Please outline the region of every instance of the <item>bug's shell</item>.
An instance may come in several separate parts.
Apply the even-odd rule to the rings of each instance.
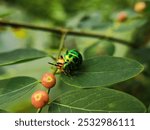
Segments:
[[[82,55],[76,50],[75,49],[67,51],[65,55],[64,54],[64,59],[65,63],[64,64],[63,69],[66,74],[71,73],[71,71],[78,69],[79,67],[82,63],[82,60],[83,62]]]

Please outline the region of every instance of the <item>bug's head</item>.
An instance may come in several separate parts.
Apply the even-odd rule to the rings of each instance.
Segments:
[[[55,66],[59,69],[63,69],[62,68],[65,62],[64,58],[61,56],[61,57],[57,59],[57,63],[56,64],[49,62],[48,63]]]
[[[61,64],[64,65],[65,61],[63,57],[61,56],[59,59],[58,57],[57,64]]]

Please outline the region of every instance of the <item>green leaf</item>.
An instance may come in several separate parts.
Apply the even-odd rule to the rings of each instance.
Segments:
[[[57,78],[57,85],[56,83],[55,87],[52,88],[50,92],[50,96],[51,100],[52,101],[59,97],[59,96],[64,94],[68,92],[74,90],[79,88],[77,88],[73,87],[66,84],[61,80],[59,80],[59,76],[61,75],[59,75],[55,78]],[[46,105],[44,108],[44,110],[43,108],[41,112],[43,113],[47,113],[48,111],[48,107],[50,106]]]
[[[79,89],[72,86],[65,84],[62,80],[61,81],[59,76],[61,75],[57,76],[57,83],[53,89],[51,89],[51,100],[53,100],[60,96],[61,95],[69,91],[71,91],[77,89]]]
[[[149,63],[150,65],[150,55],[149,57],[150,53],[150,48],[142,48],[138,49],[134,51],[132,51],[132,52],[136,58],[138,60],[143,63]]]
[[[102,88],[98,89],[80,89],[68,92],[58,98],[52,102],[51,103],[49,107],[49,112],[54,112],[58,113],[67,112],[90,112],[146,112],[146,108],[145,107],[139,100],[134,97],[127,94],[119,91],[106,88]]]
[[[113,43],[106,41],[101,41],[94,43],[94,44],[87,48],[84,52],[84,56],[87,60],[88,59],[92,57],[104,55],[113,55],[114,51],[115,51],[115,47],[114,47]]]
[[[0,70],[0,74],[1,76],[6,73],[5,69],[1,67]]]
[[[0,14],[0,18],[3,18],[8,16],[12,14],[12,13],[9,12],[7,13]]]
[[[150,104],[148,108],[148,113],[150,113]]]
[[[7,111],[0,109],[0,113],[9,113]]]
[[[135,30],[135,28],[138,28],[146,23],[146,20],[144,19],[140,20],[142,19],[138,19],[134,20],[130,20],[124,23],[121,23],[119,27],[118,25],[118,29],[117,27],[115,31],[117,32],[121,32],[120,33],[122,32]]]
[[[84,61],[83,64],[80,69],[76,72],[71,75],[73,76],[67,76],[63,74],[61,75],[61,79],[67,84],[71,85],[72,86],[83,88],[84,87],[88,88],[102,86],[108,86],[119,82],[124,81],[131,78],[136,76],[137,75],[143,70],[143,66],[139,63],[136,61],[129,59],[121,58],[117,57],[103,56],[102,57],[98,57],[87,60]]]
[[[15,102],[31,90],[38,82],[36,79],[30,77],[26,77],[25,76],[21,77],[16,77],[8,79],[0,80],[0,109],[7,110],[5,111],[10,111],[11,105],[12,105],[14,101]]]
[[[0,66],[8,65],[12,64],[21,63],[19,62],[24,62],[37,59],[40,58],[46,57],[47,55],[47,54],[41,51],[33,49],[16,49],[18,50],[14,50],[9,52],[0,53]]]

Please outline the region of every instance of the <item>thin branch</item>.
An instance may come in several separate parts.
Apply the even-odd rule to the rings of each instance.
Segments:
[[[62,51],[64,47],[64,43],[66,36],[67,32],[64,32],[62,35],[59,48],[58,52],[57,59],[60,58],[61,52]]]
[[[36,113],[41,113],[42,109],[43,108],[39,108],[39,110],[38,108]]]
[[[14,22],[12,22],[0,20],[0,26],[8,26],[16,28],[23,28],[35,30],[39,30],[49,32],[60,34],[65,34],[63,33],[67,32],[67,35],[79,36],[86,37],[90,37],[104,39],[120,43],[121,44],[123,44],[134,48],[134,47],[133,43],[120,39],[112,37],[105,35],[99,34],[98,32],[84,31],[80,31],[74,30],[63,28],[56,28],[46,27],[33,25],[20,23]]]
[[[57,58],[59,58],[62,50],[64,47],[64,43],[67,32],[64,32],[61,37],[61,39],[58,52]],[[37,108],[37,113],[40,113],[41,112],[43,108],[39,108],[38,110]],[[53,70],[55,71],[51,72],[55,75],[57,71],[57,68]],[[47,91],[48,95],[49,94],[51,89],[49,88]]]

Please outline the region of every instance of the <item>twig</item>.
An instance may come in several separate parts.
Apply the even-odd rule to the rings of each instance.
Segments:
[[[104,39],[120,43],[121,44],[123,44],[134,48],[134,46],[132,42],[130,42],[120,39],[112,37],[105,35],[99,34],[98,32],[84,31],[80,31],[74,30],[63,28],[56,28],[46,27],[33,25],[20,23],[14,22],[12,22],[0,20],[0,26],[8,26],[16,28],[24,28],[28,29],[37,30],[45,31],[59,34],[65,34],[63,33],[67,32],[67,35],[79,36],[86,37],[90,37]]]
[[[59,47],[57,58],[59,58],[62,50],[64,47],[64,43],[67,32],[64,32],[62,35]],[[37,109],[37,113],[40,113],[42,110],[42,108],[38,108],[40,109]],[[55,75],[57,71],[57,67],[52,73]],[[49,94],[51,89],[48,89],[47,92]]]
[[[64,43],[66,36],[67,32],[64,32],[62,35],[62,37],[60,43],[59,49],[58,53],[57,58],[60,58],[61,52],[64,47]]]

